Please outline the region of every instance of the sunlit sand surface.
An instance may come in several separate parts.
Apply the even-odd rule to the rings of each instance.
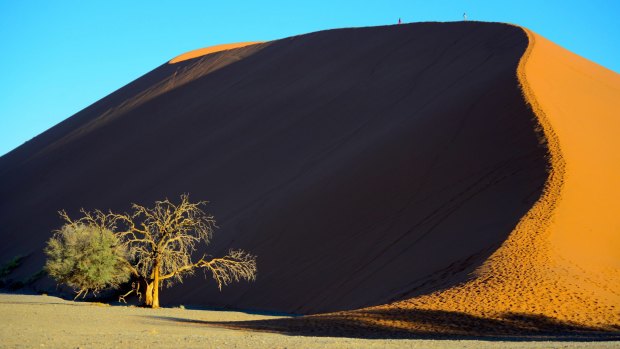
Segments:
[[[261,42],[240,42],[238,43],[222,44],[194,50],[184,53],[176,57],[169,61],[170,64],[172,64],[184,61],[203,56],[209,54],[213,53],[247,46],[260,43]]]
[[[526,98],[536,113],[549,150],[550,174],[543,195],[521,221],[501,247],[478,269],[474,280],[453,288],[378,308],[399,309],[426,309],[436,311],[458,312],[491,319],[505,319],[518,315],[543,317],[580,325],[616,330],[620,324],[620,200],[620,116],[620,75],[601,67],[558,46],[527,29],[530,44],[519,65],[518,74]]]

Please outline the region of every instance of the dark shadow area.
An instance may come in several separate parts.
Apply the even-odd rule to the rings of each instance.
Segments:
[[[541,315],[508,313],[498,319],[484,318],[456,312],[429,310],[369,310],[268,320],[228,322],[212,322],[169,317],[156,317],[160,319],[184,323],[202,324],[230,329],[277,333],[294,336],[340,337],[375,339],[476,339],[506,341],[599,341],[620,340],[620,331],[613,328],[599,328],[583,326],[568,322],[563,322]]]
[[[241,309],[232,308],[216,307],[211,307],[189,304],[191,305],[181,305],[185,308],[183,309],[192,310],[210,311],[227,312],[242,313],[250,315],[272,316],[293,317],[300,317],[304,315],[272,311],[255,310]],[[177,308],[174,306],[166,306],[166,308]]]

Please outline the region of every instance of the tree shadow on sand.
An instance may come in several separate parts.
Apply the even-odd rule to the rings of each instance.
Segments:
[[[563,322],[541,315],[510,313],[505,314],[500,318],[493,319],[478,317],[463,313],[433,310],[377,309],[350,312],[265,320],[223,322],[194,320],[168,317],[159,317],[165,320],[206,325],[230,329],[277,333],[296,336],[340,337],[377,339],[422,339],[426,338],[439,339],[472,339],[525,341],[533,340],[581,341],[604,340],[620,340],[620,330],[614,327],[606,328],[585,327],[568,322]]]

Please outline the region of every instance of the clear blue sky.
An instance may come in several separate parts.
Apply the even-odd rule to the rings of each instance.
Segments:
[[[330,28],[394,24],[400,16],[404,22],[461,20],[464,11],[471,20],[508,22],[525,26],[561,45],[616,72],[620,72],[620,0],[492,0],[488,1],[462,0],[343,1],[337,0],[233,1],[210,0],[182,1],[135,0],[113,1],[78,0],[62,1],[0,0],[0,150],[0,155],[4,154],[61,121],[175,56],[189,50],[227,42],[270,40]]]

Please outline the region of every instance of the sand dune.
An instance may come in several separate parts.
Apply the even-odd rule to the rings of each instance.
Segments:
[[[427,24],[327,31],[234,49],[162,66],[83,111],[0,160],[2,169],[0,218],[6,222],[1,236],[16,243],[2,247],[2,257],[33,252],[22,272],[33,273],[43,264],[41,249],[50,231],[60,223],[55,211],[64,208],[75,213],[79,207],[126,210],[132,200],[143,203],[189,191],[195,198],[207,199],[222,228],[214,240],[214,254],[234,246],[257,253],[260,271],[256,283],[236,285],[221,293],[199,276],[162,293],[162,301],[306,313],[352,309],[389,302],[454,284],[465,279],[500,245],[539,196],[546,177],[545,147],[540,147],[534,129],[534,116],[525,105],[514,73],[528,40],[520,29],[496,24],[471,23]],[[33,212],[39,219],[24,219]]]
[[[526,99],[535,112],[547,142],[551,170],[542,197],[523,218],[501,247],[476,271],[475,279],[462,285],[375,309],[405,314],[411,310],[465,314],[486,319],[506,320],[518,316],[539,316],[572,324],[617,331],[620,320],[620,238],[618,227],[618,196],[620,172],[620,154],[616,136],[620,128],[617,112],[620,108],[620,76],[615,73],[573,54],[526,29],[529,44],[517,71]],[[427,323],[412,321],[409,328],[433,330]]]
[[[535,40],[534,50],[525,69],[528,81],[558,138],[561,151],[566,163],[566,170],[560,201],[555,212],[553,221],[549,229],[549,240],[553,247],[554,261],[571,274],[582,273],[577,277],[587,279],[601,277],[608,280],[591,280],[602,283],[595,289],[602,294],[606,294],[606,304],[615,306],[616,317],[620,314],[620,228],[618,221],[620,186],[620,155],[617,135],[620,130],[620,119],[617,114],[620,109],[620,75],[569,52],[534,33],[529,33]],[[549,66],[550,59],[557,63]]]
[[[274,332],[356,337],[363,333],[380,337],[385,333],[398,337],[438,335],[489,335],[502,336],[553,333],[590,335],[599,331],[617,332],[620,324],[620,237],[617,219],[620,159],[616,137],[620,127],[617,111],[620,107],[620,79],[619,75],[567,51],[526,28],[529,44],[516,72],[526,100],[535,112],[548,152],[550,169],[544,192],[500,247],[476,271],[473,279],[460,285],[403,301],[365,309],[293,319],[242,322],[222,325],[226,327],[256,329]]]
[[[617,198],[620,193],[620,161],[619,144],[616,136],[620,130],[620,120],[617,113],[620,108],[620,75],[567,51],[536,34],[529,32],[533,48],[525,68],[528,83],[555,133],[559,142],[559,149],[565,162],[565,170],[558,202],[547,230],[547,237],[550,246],[549,255],[553,268],[549,268],[546,279],[558,278],[565,290],[553,304],[566,308],[573,307],[573,320],[589,323],[597,321],[620,324],[620,232],[617,213],[620,209]]]
[[[130,202],[146,203],[187,192],[197,199],[207,199],[220,223],[211,254],[221,253],[230,247],[241,247],[258,255],[259,274],[256,283],[235,285],[219,293],[210,281],[197,277],[162,293],[162,304],[193,304],[302,313],[348,310],[381,305],[361,311],[391,312],[396,318],[365,316],[368,322],[406,329],[419,326],[398,316],[414,310],[462,314],[462,318],[505,319],[508,314],[538,315],[588,326],[618,326],[619,262],[617,208],[618,147],[612,137],[620,128],[612,112],[618,109],[618,75],[571,54],[516,26],[461,21],[325,31],[259,44],[244,43],[193,51],[174,59],[96,103],[0,159],[0,236],[11,243],[0,247],[2,261],[18,254],[31,254],[14,277],[27,277],[43,266],[42,245],[60,221],[54,212],[63,208],[74,214],[79,207],[127,210]],[[341,322],[356,318],[361,313],[347,312],[334,315]],[[50,287],[49,281],[35,285],[41,288]]]

